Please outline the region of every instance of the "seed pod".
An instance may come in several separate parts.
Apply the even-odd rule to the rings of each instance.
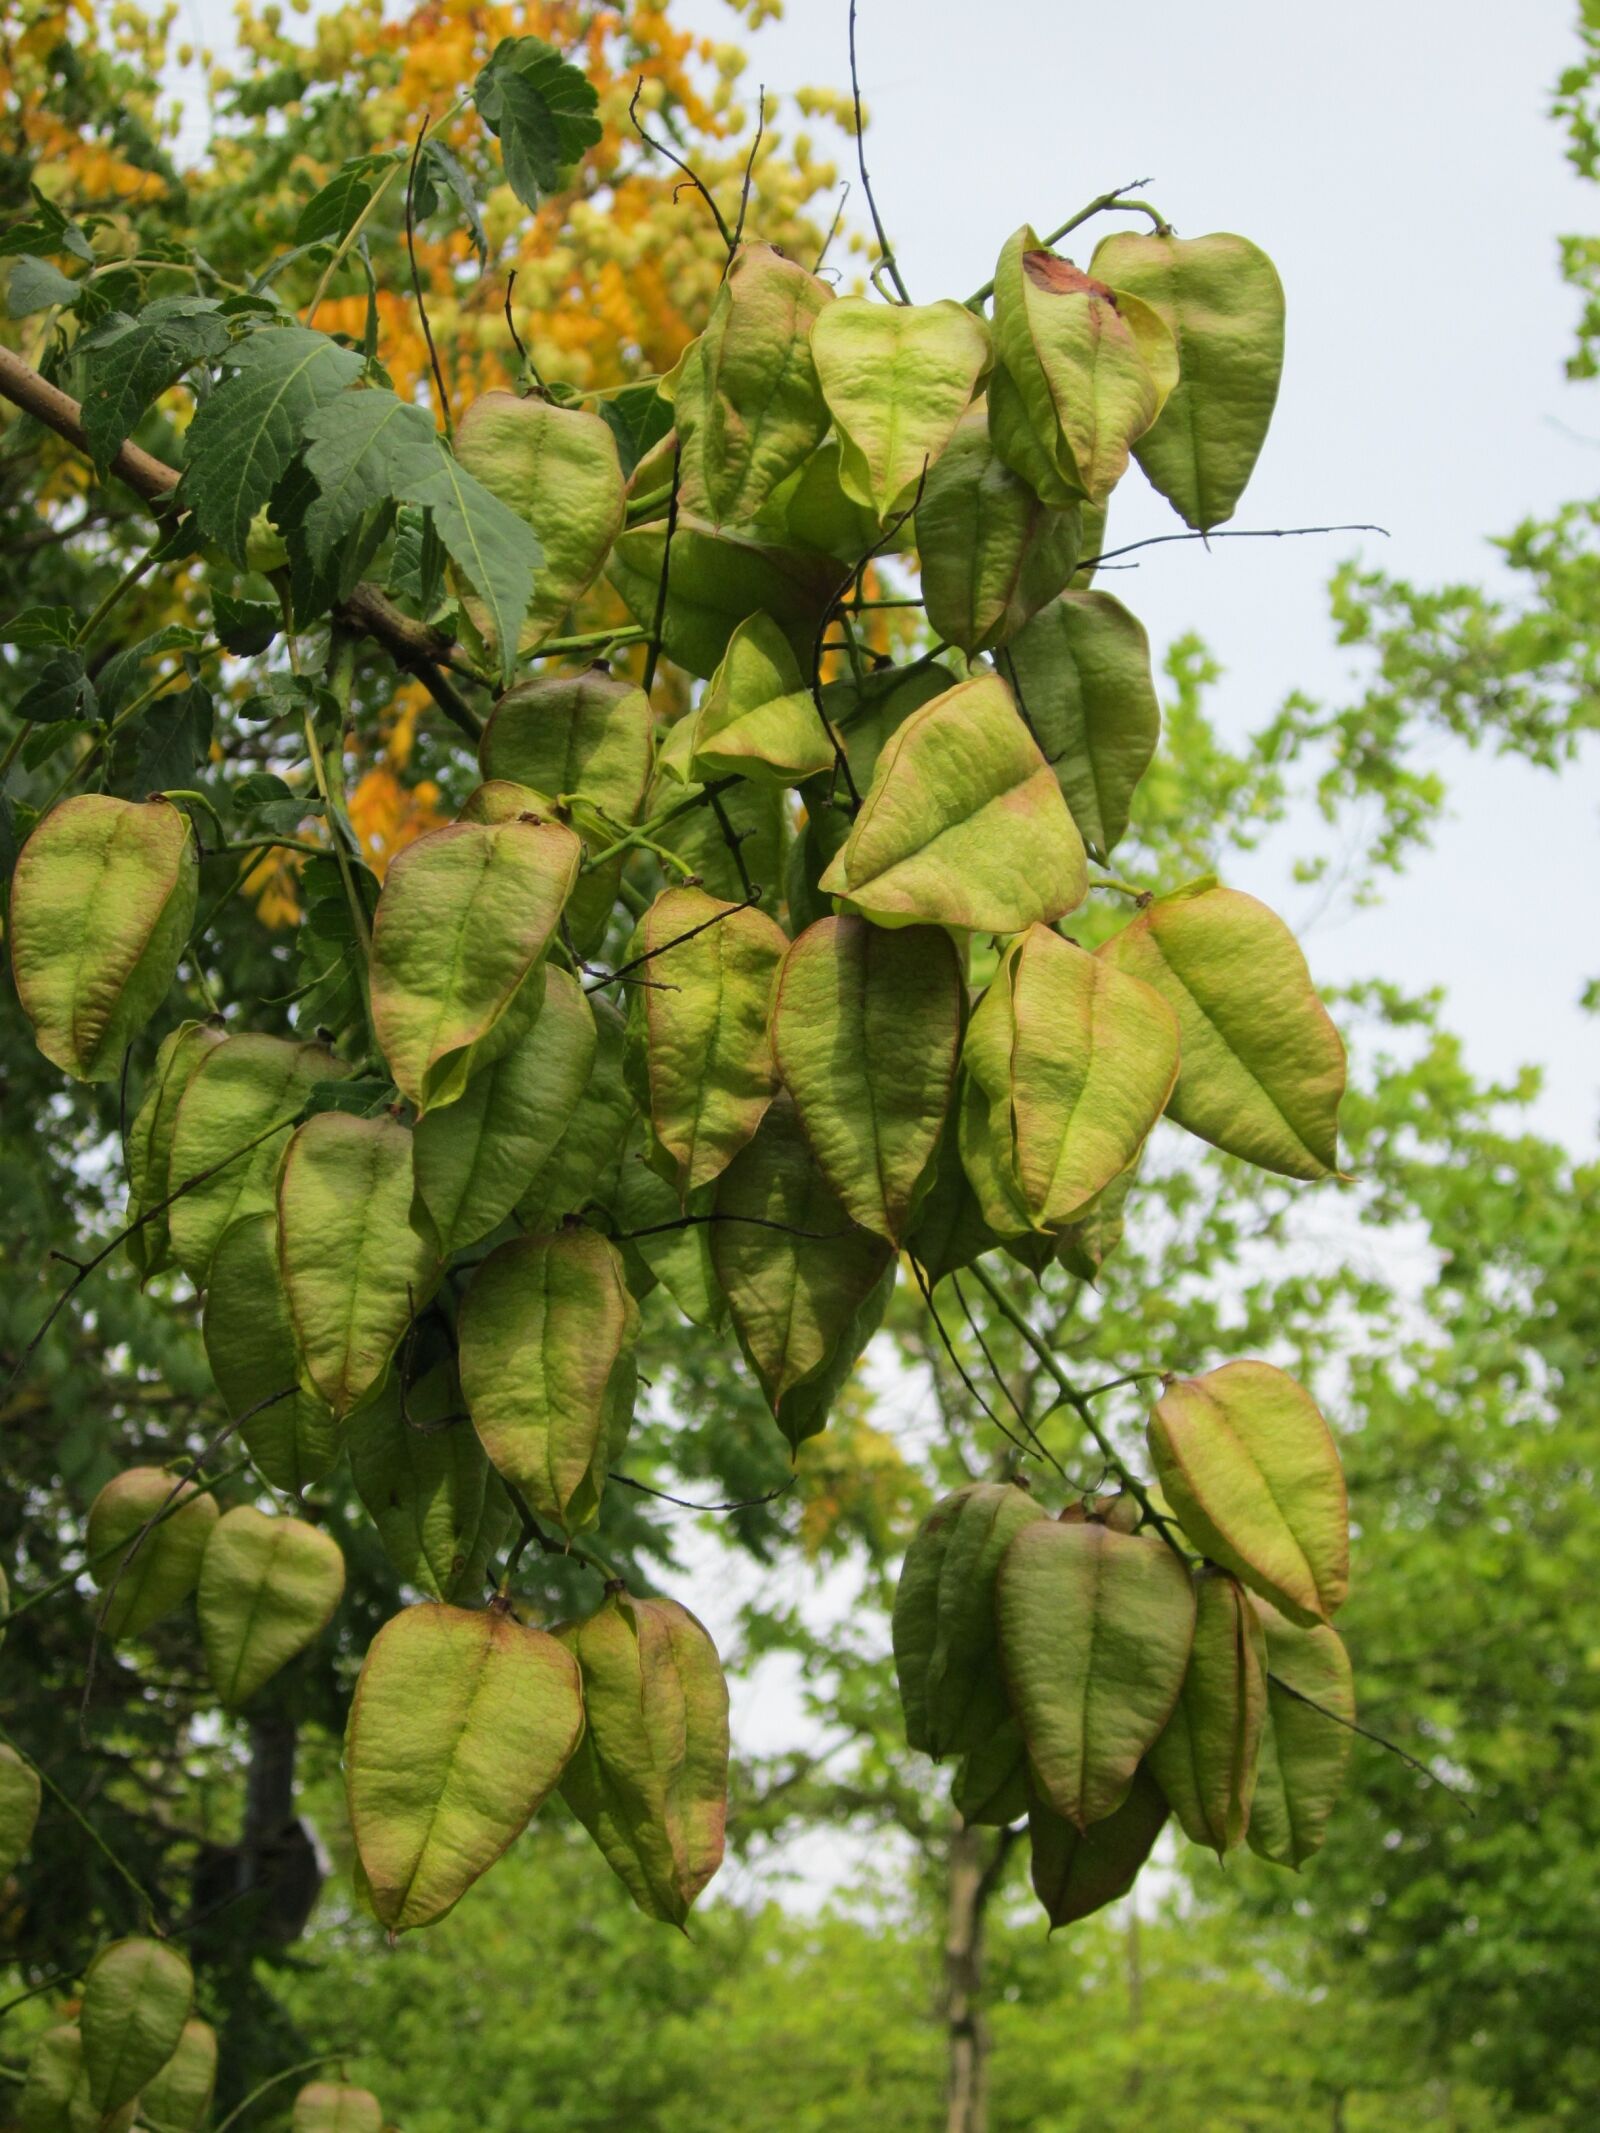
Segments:
[[[551,1237],[517,1239],[500,1247],[479,1266],[460,1308],[460,1380],[477,1433],[498,1472],[526,1495],[534,1510],[573,1534],[597,1517],[608,1469],[618,1456],[632,1418],[638,1317],[616,1248],[596,1232],[579,1228]]]
[[[209,2023],[193,2017],[185,2024],[174,2052],[163,2067],[142,2088],[137,2105],[140,2122],[153,2133],[200,2133],[210,2109],[215,2087],[218,2053],[216,2033]]]
[[[1007,643],[1039,609],[1061,592],[1073,575],[1080,549],[1081,518],[1078,509],[1055,510],[1042,503],[1033,489],[1001,461],[990,440],[986,410],[977,407],[964,416],[952,440],[928,474],[915,518],[923,593],[930,626],[939,637],[970,655]]]
[[[162,1039],[146,1090],[127,1136],[126,1158],[129,1186],[129,1221],[138,1223],[126,1240],[129,1257],[143,1282],[172,1264],[167,1211],[155,1212],[168,1197],[172,1147],[179,1102],[207,1053],[225,1040],[223,1030],[210,1023],[185,1021]]]
[[[1177,1555],[1161,1541],[1119,1534],[1098,1521],[1067,1523],[1045,1520],[1023,1525],[1002,1560],[996,1593],[1001,1655],[1013,1708],[1023,1728],[1038,1791],[1050,1807],[1082,1831],[1113,1813],[1125,1801],[1138,1764],[1171,1715],[1182,1685],[1193,1637],[1196,1603],[1190,1579]]]
[[[720,1331],[727,1318],[727,1302],[716,1280],[711,1251],[712,1225],[704,1219],[713,1212],[716,1184],[709,1184],[689,1196],[687,1209],[681,1209],[676,1191],[647,1161],[648,1123],[636,1114],[630,1125],[618,1172],[612,1210],[628,1240],[621,1246],[631,1291],[641,1302],[650,1287],[659,1282],[691,1323]],[[701,1218],[685,1226],[677,1226],[682,1212]]]
[[[574,833],[559,823],[517,820],[500,823],[454,823],[428,833],[396,855],[386,876],[372,930],[371,991],[373,1028],[398,1086],[420,1112],[456,1101],[472,1075],[517,1041],[542,994],[528,982],[547,949],[577,874],[583,848]],[[454,944],[450,955],[440,954],[441,938]]]
[[[822,877],[820,887],[865,918],[890,927],[924,922],[983,932],[1015,933],[1037,920],[1050,923],[1081,902],[1088,884],[1082,845],[1053,775],[998,675],[985,674],[953,687],[918,710],[897,729],[879,757],[869,792],[845,843]]]
[[[558,1627],[555,1635],[575,1655],[582,1672],[587,1729],[561,1781],[562,1794],[645,1915],[682,1926],[695,1899],[717,1870],[723,1856],[728,1758],[727,1690],[714,1644],[696,1618],[669,1599],[643,1600],[613,1590],[592,1617]]]
[[[0,1884],[4,1883],[28,1851],[37,1821],[41,1796],[40,1778],[34,1767],[8,1745],[0,1743]]]
[[[411,1131],[389,1117],[365,1118],[328,1110],[297,1129],[285,1153],[278,1181],[278,1259],[304,1375],[338,1418],[345,1416],[379,1383],[401,1338],[430,1295],[438,1274],[437,1256],[410,1225],[413,1185]]]
[[[906,1238],[906,1249],[922,1268],[931,1291],[949,1274],[961,1270],[1001,1242],[987,1220],[961,1159],[957,1117],[950,1116],[935,1161],[933,1177]]]
[[[1285,924],[1258,900],[1203,878],[1147,907],[1096,953],[1160,991],[1178,1015],[1183,1059],[1168,1115],[1199,1137],[1266,1170],[1311,1181],[1337,1172],[1337,1115],[1345,1084],[1345,1049],[1310,980],[1304,957]]]
[[[563,1218],[591,1201],[606,1205],[613,1190],[623,1142],[634,1108],[623,1075],[624,1026],[621,1014],[598,994],[588,1000],[597,1043],[589,1076],[558,1138],[517,1201],[517,1218],[528,1232],[536,1234],[554,1229]]]
[[[1120,1244],[1124,1233],[1124,1211],[1128,1194],[1138,1174],[1138,1161],[1122,1172],[1056,1234],[1054,1257],[1059,1264],[1077,1279],[1094,1284],[1105,1261]]]
[[[1157,314],[1138,297],[1120,295],[1040,245],[1032,229],[1024,226],[1004,246],[995,278],[994,335],[1002,369],[990,394],[991,429],[999,455],[1027,481],[1045,470],[1052,476],[1039,491],[1046,502],[1062,504],[1079,495],[1101,505],[1125,470],[1130,447],[1151,426],[1178,380],[1178,356],[1173,337]]]
[[[352,1479],[393,1568],[404,1582],[441,1601],[465,1601],[482,1595],[486,1567],[512,1523],[512,1508],[472,1427],[454,1368],[447,1361],[435,1367],[402,1394],[397,1374],[350,1418],[349,1439]]]
[[[194,916],[198,871],[192,831],[184,812],[163,798],[141,805],[103,794],[79,794],[62,801],[40,820],[18,856],[11,886],[7,929],[16,992],[43,1055],[78,1081],[94,1083],[116,1078],[126,1049],[156,1011],[170,986]]]
[[[1029,1810],[1029,1791],[1026,1747],[1017,1721],[1008,1715],[989,1735],[957,1764],[952,1785],[952,1804],[969,1826],[1005,1827],[1015,1822]]]
[[[93,2102],[79,2025],[64,2023],[41,2032],[34,2045],[17,2109],[18,2133],[128,2133],[137,2104],[130,2102],[110,2114],[102,2113]]]
[[[1295,1627],[1264,1601],[1253,1602],[1265,1628],[1268,1675],[1267,1716],[1262,1736],[1257,1783],[1248,1832],[1249,1848],[1274,1863],[1297,1869],[1322,1846],[1327,1823],[1341,1793],[1353,1737],[1356,1707],[1349,1659],[1338,1633],[1323,1624],[1309,1629]]]
[[[1309,1394],[1283,1371],[1261,1361],[1235,1361],[1197,1378],[1177,1381],[1166,1388],[1153,1411],[1148,1434],[1152,1458],[1173,1511],[1195,1545],[1302,1627],[1327,1620],[1347,1595],[1349,1552],[1346,1490],[1337,1448],[1325,1421]]]
[[[1004,1483],[977,1483],[942,1499],[922,1522],[905,1556],[892,1613],[894,1653],[908,1745],[934,1756],[980,1752],[1008,1720],[1009,1710],[996,1641],[995,1584],[1000,1562],[1016,1532],[1047,1514],[1025,1491]]]
[[[683,507],[716,525],[747,525],[764,506],[775,488],[811,456],[829,426],[811,350],[814,322],[834,301],[829,286],[769,245],[752,243],[739,248],[713,301],[704,332],[689,346],[664,388],[672,401],[681,452],[680,497]]]
[[[232,1222],[273,1208],[275,1180],[293,1122],[316,1083],[344,1078],[352,1070],[319,1043],[302,1043],[250,1032],[228,1037],[201,1059],[178,1104],[169,1168],[170,1188],[185,1187],[168,1216],[174,1256],[197,1286],[205,1285],[217,1245]]]
[[[845,493],[841,479],[841,446],[831,437],[816,449],[801,467],[775,489],[755,521],[755,533],[779,546],[806,549],[835,557],[853,570],[880,539],[877,516]],[[893,552],[905,543],[903,533],[899,540],[880,553]]]
[[[1056,1814],[1045,1798],[1035,1791],[1029,1806],[1033,1887],[1049,1918],[1051,1931],[1093,1914],[1129,1891],[1167,1819],[1167,1803],[1153,1778],[1143,1766],[1136,1772],[1121,1806],[1085,1830]]]
[[[948,934],[931,926],[888,931],[848,915],[818,920],[795,941],[784,960],[772,1002],[771,1035],[776,1062],[819,1166],[854,1221],[893,1244],[903,1235],[931,1171],[954,1086],[964,1006],[961,964]]]
[[[779,626],[763,613],[740,623],[694,717],[689,776],[704,783],[732,772],[784,787],[832,767],[834,749],[790,644]]]
[[[817,371],[841,444],[840,481],[845,493],[884,522],[909,501],[923,476],[944,450],[993,361],[988,329],[984,319],[950,299],[922,306],[885,305],[849,296],[834,303],[817,321],[811,340]]]
[[[1159,418],[1133,447],[1146,476],[1190,527],[1205,531],[1231,518],[1265,440],[1277,395],[1283,357],[1284,294],[1268,255],[1242,237],[1220,233],[1184,240],[1167,233],[1118,232],[1098,245],[1090,271],[1123,294],[1141,297],[1162,319],[1180,348],[1181,375]]]
[[[1044,926],[1035,924],[1012,945],[972,1018],[963,1052],[964,1072],[986,1101],[986,1116],[974,1102],[963,1106],[963,1157],[973,1144],[972,1182],[984,1201],[995,1164],[1006,1168],[1002,1200],[990,1217],[1021,1207],[1028,1225],[1050,1232],[1063,1227],[1136,1160],[1172,1091],[1178,1071],[1178,1024],[1170,1007],[1152,987],[1116,972],[1119,983],[1106,985],[1107,965]]]
[[[296,2095],[291,2120],[291,2133],[382,2133],[383,2117],[380,2102],[369,2090],[341,2083],[315,2082],[304,2086]]]
[[[109,1594],[101,1627],[113,1641],[140,1634],[182,1604],[197,1585],[207,1541],[219,1515],[215,1500],[158,1468],[138,1467],[120,1474],[102,1488],[90,1509],[86,1536],[92,1575],[99,1589]],[[132,1546],[149,1521],[164,1511],[168,1513],[147,1532],[132,1555]]]
[[[829,1406],[882,1317],[893,1282],[894,1261],[889,1244],[854,1225],[810,1153],[791,1100],[781,1095],[769,1108],[759,1130],[718,1182],[712,1258],[742,1351],[792,1447],[824,1426]]]
[[[1207,1565],[1195,1575],[1197,1609],[1194,1645],[1179,1701],[1168,1724],[1149,1752],[1147,1765],[1190,1840],[1223,1854],[1242,1843],[1249,1824],[1267,1696],[1265,1636],[1249,1597],[1232,1577]]]
[[[628,957],[648,956],[651,984],[635,989],[630,1007],[630,1031],[643,1105],[683,1197],[718,1177],[757,1129],[778,1084],[767,1024],[774,983],[788,943],[776,922],[757,909],[723,903],[694,887],[664,890],[642,917]]]
[[[654,721],[648,698],[637,685],[596,666],[575,675],[557,675],[519,684],[498,699],[479,743],[479,760],[484,780],[514,782],[554,799],[580,795],[621,824],[637,821],[650,782],[654,745]]]
[[[210,1535],[201,1567],[197,1607],[208,1674],[222,1702],[230,1708],[238,1708],[321,1634],[342,1598],[345,1577],[343,1556],[330,1535],[294,1517],[267,1517],[249,1505],[225,1513]]]
[[[297,1495],[332,1472],[343,1446],[343,1429],[324,1400],[299,1382],[300,1361],[278,1263],[276,1220],[268,1210],[231,1223],[213,1255],[202,1330],[208,1362],[229,1414],[241,1422],[241,1434],[260,1475],[272,1487]]]
[[[426,1603],[405,1609],[382,1627],[367,1653],[352,1703],[346,1747],[346,1784],[351,1826],[376,1917],[394,1932],[430,1924],[445,1915],[525,1828],[566,1768],[585,1724],[578,1667],[554,1637],[520,1624],[502,1607],[474,1611]]]
[[[680,513],[672,544],[661,638],[666,656],[694,676],[710,677],[722,659],[736,625],[761,611],[778,623],[803,666],[812,659],[816,629],[839,584],[840,568],[832,559],[722,533],[687,513]],[[660,592],[666,536],[665,524],[646,524],[623,532],[614,547],[607,574],[636,621],[653,631]]]
[[[1160,735],[1160,710],[1151,670],[1148,637],[1139,621],[1109,594],[1073,589],[1046,603],[1006,647],[1001,664],[1026,709],[1032,729],[1052,766],[1085,843],[1097,859],[1106,860],[1127,829],[1133,794],[1153,757]]]
[[[138,1937],[115,1942],[96,1955],[84,1979],[80,2019],[84,2061],[92,2101],[101,2113],[110,2114],[132,2101],[143,2087],[173,2056],[193,2008],[193,1978],[189,1962],[178,1949],[153,1939]]]
[[[521,650],[530,651],[543,641],[597,579],[625,519],[626,487],[612,431],[600,416],[557,406],[539,396],[523,397],[493,389],[473,400],[456,427],[452,449],[461,465],[532,528],[542,552],[521,634]]]

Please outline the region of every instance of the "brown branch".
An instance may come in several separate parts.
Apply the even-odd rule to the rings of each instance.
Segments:
[[[683,173],[688,181],[700,194],[708,206],[730,255],[736,250],[736,241],[714,199],[703,181],[689,164],[648,133],[637,115],[637,108],[645,85],[642,74],[638,79],[629,107],[629,118],[641,140]]]
[[[683,1509],[700,1512],[731,1512],[763,1506],[785,1494],[795,1486],[798,1476],[793,1476],[777,1487],[755,1498],[718,1502],[706,1504],[691,1501],[654,1487],[616,1470],[608,1470],[608,1478],[618,1484]]]
[[[584,987],[586,994],[625,978],[632,972],[676,947],[683,944],[740,912],[753,907],[760,902],[760,890],[750,889],[744,901],[728,904],[711,916],[669,940],[612,970],[594,974],[594,982]],[[713,806],[719,805],[713,795]]]

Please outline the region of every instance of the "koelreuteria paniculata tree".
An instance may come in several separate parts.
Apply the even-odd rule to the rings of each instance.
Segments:
[[[1109,498],[1133,462],[1198,535],[1232,517],[1268,431],[1282,363],[1283,297],[1271,262],[1242,236],[1180,237],[1152,204],[1108,194],[1048,238],[1017,228],[983,292],[920,303],[882,251],[862,293],[841,293],[806,228],[807,162],[769,197],[759,162],[682,156],[687,53],[655,13],[547,7],[486,38],[482,10],[431,8],[360,46],[354,11],[324,18],[309,62],[265,14],[246,29],[274,70],[238,101],[299,127],[274,197],[247,147],[219,147],[208,234],[127,235],[117,211],[33,187],[0,239],[21,349],[0,352],[0,392],[80,455],[64,486],[143,499],[154,537],[91,613],[43,601],[9,618],[9,965],[38,1049],[65,1078],[126,1089],[127,1250],[144,1281],[201,1298],[205,1351],[230,1427],[176,1472],[133,1465],[101,1492],[84,1537],[104,1637],[129,1641],[188,1602],[218,1705],[240,1711],[329,1625],[347,1570],[318,1502],[343,1461],[410,1601],[373,1638],[349,1711],[344,1776],[365,1901],[394,1933],[443,1917],[558,1789],[641,1909],[680,1925],[723,1853],[729,1697],[711,1637],[680,1601],[630,1587],[594,1538],[638,1403],[642,1299],[654,1288],[750,1373],[794,1453],[825,1426],[904,1274],[933,1313],[963,1271],[1038,1356],[1104,1473],[1085,1489],[1032,1423],[1015,1461],[937,1504],[907,1554],[893,1632],[909,1742],[954,1766],[964,1816],[1031,1828],[1035,1888],[1057,1926],[1124,1892],[1171,1815],[1194,1843],[1300,1865],[1335,1807],[1354,1716],[1350,1668],[1332,1619],[1347,1591],[1346,1493],[1332,1434],[1303,1388],[1260,1359],[1177,1380],[1152,1356],[1148,1463],[1130,1464],[1017,1301],[1011,1266],[1096,1278],[1161,1117],[1248,1163],[1310,1185],[1334,1179],[1345,1054],[1290,932],[1265,905],[1208,877],[1157,897],[1108,871],[1160,728],[1144,630],[1096,577]],[[162,2089],[205,2087],[184,1957],[149,1937],[108,1948],[72,2024],[40,2043],[32,2124],[195,2123]],[[353,820],[358,713],[374,688],[422,694],[440,766],[429,816],[377,853]],[[288,857],[292,1029],[206,1012],[219,911]],[[518,1576],[531,1548],[587,1568],[587,1605],[570,1620],[535,1622]],[[39,1786],[19,1757],[1,1769],[5,1865],[27,1848]],[[378,2123],[372,2098],[314,2083],[296,2125]],[[1083,267],[1054,247],[1093,217],[1116,216]],[[102,181],[135,189],[159,152],[148,134]],[[331,169],[314,148],[354,110],[364,138]],[[159,627],[127,624],[152,587],[169,588]]]

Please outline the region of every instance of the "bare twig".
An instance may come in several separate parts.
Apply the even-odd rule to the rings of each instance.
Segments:
[[[859,174],[869,207],[881,255],[880,265],[889,274],[902,304],[909,305],[911,300],[890,246],[872,189],[866,166],[863,133],[863,119],[857,60],[856,33],[857,0],[850,0],[849,17],[849,56]]]
[[[1075,572],[1099,566],[1119,557],[1153,546],[1184,542],[1245,538],[1283,538],[1355,532],[1370,532],[1389,538],[1389,530],[1374,524],[1345,524],[1265,529],[1214,529],[1208,532],[1190,532],[1150,537],[1080,561],[1075,567]]]
[[[811,687],[814,705],[834,751],[836,782],[841,773],[849,797],[851,814],[858,812],[862,801],[840,735],[828,718],[824,705],[821,669],[828,628],[840,610],[850,587],[861,579],[870,562],[885,551],[920,506],[929,464],[925,457],[912,500],[895,518],[842,580],[822,612],[813,644]]]
[[[839,200],[831,223],[815,262],[812,272],[819,274],[841,224],[850,189],[849,181],[842,182]]]
[[[1050,248],[1090,219],[1103,212],[1116,210],[1141,213],[1151,218],[1156,235],[1170,234],[1170,226],[1153,206],[1132,196],[1149,180],[1142,177],[1098,196],[1041,240],[1043,248]],[[995,284],[992,278],[966,300],[966,308],[978,311],[993,293]]]
[[[689,182],[705,201],[715,221],[718,231],[731,255],[736,248],[736,239],[707,187],[691,166],[662,143],[649,134],[636,113],[644,85],[644,76],[639,76],[629,108],[629,118],[641,140],[683,173]]]
[[[1377,1745],[1454,1798],[1472,1819],[1477,1819],[1477,1810],[1459,1789],[1437,1775],[1429,1766],[1388,1738],[1346,1717],[1297,1689],[1277,1674],[1269,1672],[1268,1681],[1296,1701],[1319,1713],[1333,1723]]]
[[[415,246],[414,190],[416,174],[422,150],[428,136],[430,121],[425,117],[417,137],[408,169],[404,212],[405,232],[410,275],[438,397],[442,422],[447,437],[454,435],[449,398],[427,311]]]
[[[1016,1435],[989,1404],[961,1361],[932,1297],[931,1286],[923,1269],[914,1254],[907,1252],[907,1256],[914,1278],[944,1349],[961,1382],[982,1413],[1024,1457],[1035,1457],[1035,1446],[1070,1485],[1070,1477],[1036,1437],[1032,1444]]]
[[[751,891],[742,902],[728,904],[692,927],[610,971],[597,973],[594,982],[584,988],[585,992],[592,992],[626,977],[637,969],[759,902],[759,891]]]
[[[730,262],[742,239],[751,192],[755,164],[764,133],[765,111],[765,91],[763,83],[759,89],[757,130],[745,166],[738,214],[730,248]]]
[[[706,1504],[691,1501],[643,1483],[632,1477],[614,1470],[609,1470],[609,1480],[635,1491],[690,1511],[726,1513],[764,1506],[787,1493],[795,1486],[798,1476],[794,1475],[777,1487],[755,1498],[717,1502]]]

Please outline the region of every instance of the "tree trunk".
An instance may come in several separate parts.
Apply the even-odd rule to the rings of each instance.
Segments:
[[[948,1848],[944,1974],[944,2016],[948,2046],[947,2133],[988,2133],[987,2067],[989,2039],[982,2012],[983,1936],[986,1909],[1016,1834],[1003,1829],[992,1839],[984,1829],[957,1824]]]

